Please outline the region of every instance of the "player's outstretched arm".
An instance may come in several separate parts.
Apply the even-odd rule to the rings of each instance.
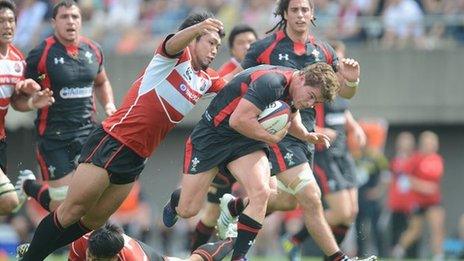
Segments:
[[[96,96],[100,103],[103,107],[107,116],[111,116],[116,110],[116,108],[114,102],[114,97],[112,88],[106,73],[105,69],[103,69],[97,76],[94,82]]]
[[[345,58],[341,60],[338,76],[339,74],[340,83],[341,89],[340,87],[339,95],[344,98],[351,99],[356,93],[358,84],[359,84],[360,71],[360,67],[359,63],[355,60],[350,58]]]
[[[223,26],[222,22],[216,19],[212,18],[208,18],[202,22],[196,24],[179,31],[166,42],[165,49],[166,53],[173,56],[177,54],[183,50],[187,47],[189,43],[197,37],[207,33],[214,32],[218,32],[223,30]]]
[[[53,92],[49,89],[38,91],[33,94],[34,95],[29,96],[23,93],[17,94],[15,92],[11,98],[11,104],[14,109],[18,111],[29,111],[34,109],[38,109],[52,105],[55,101],[53,96]]]

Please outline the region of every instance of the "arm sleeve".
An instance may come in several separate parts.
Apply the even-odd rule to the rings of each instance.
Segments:
[[[168,40],[174,36],[174,34],[171,34],[167,36],[159,46],[157,49],[155,53],[158,54],[159,54],[167,58],[174,59],[180,59],[185,56],[188,55],[187,52],[188,48],[186,48],[182,51],[174,55],[169,55],[166,51],[166,44]]]
[[[260,62],[259,64],[258,59],[261,54],[264,50],[263,46],[260,43],[260,41],[257,41],[252,44],[245,57],[241,64],[241,65],[244,70],[255,66],[260,65]]]
[[[100,60],[99,58],[99,66],[98,73],[102,72],[104,69],[104,59],[105,59],[103,51],[100,45],[97,44],[97,48],[99,53]]]
[[[226,81],[221,77],[220,77],[218,73],[212,69],[208,68],[206,72],[210,77],[212,82],[212,86],[208,89],[207,93],[218,93],[223,88],[226,83]]]
[[[37,48],[31,50],[26,59],[25,79],[26,78],[30,78],[40,83],[39,78],[40,74],[38,71],[38,64],[41,57],[41,55],[43,51],[44,44],[42,44]]]
[[[256,106],[261,110],[263,110],[271,103],[279,99],[283,94],[287,83],[285,78],[283,75],[276,73],[270,72],[261,76],[251,83],[246,93],[243,98],[248,100]]]

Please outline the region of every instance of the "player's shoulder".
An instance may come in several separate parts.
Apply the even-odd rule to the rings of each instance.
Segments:
[[[218,79],[220,77],[219,73],[215,70],[211,68],[207,68],[205,71],[205,72],[210,78],[212,80]]]
[[[11,54],[13,54],[9,56],[15,56],[13,57],[17,59],[18,60],[24,60],[25,58],[25,57],[22,51],[18,49],[15,45],[11,44],[9,46]]]
[[[278,42],[286,38],[286,35],[284,31],[280,30],[279,30],[268,35],[262,39],[255,41],[252,45],[259,48],[259,47],[265,49],[272,45],[273,43]]]
[[[100,48],[101,48],[100,44],[97,42],[91,39],[84,36],[80,36],[80,41],[85,44],[90,46],[94,46]]]

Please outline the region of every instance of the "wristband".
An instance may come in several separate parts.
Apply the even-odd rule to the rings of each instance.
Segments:
[[[111,103],[107,103],[104,108],[106,109],[104,110],[114,110],[116,109],[115,104],[110,102]]]
[[[351,82],[347,80],[345,80],[345,85],[348,87],[354,88],[358,87],[360,81],[359,77],[355,82]]]
[[[33,110],[36,109],[36,108],[33,103],[33,97],[30,97],[27,101],[27,105],[29,109]]]

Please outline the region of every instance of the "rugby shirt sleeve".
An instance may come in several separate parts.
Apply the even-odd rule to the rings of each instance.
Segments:
[[[286,80],[284,76],[280,74],[274,73],[267,73],[254,80],[250,85],[246,93],[243,98],[251,102],[262,111],[271,103],[279,99],[283,95],[285,88],[286,84]]]
[[[251,45],[249,50],[248,50],[246,55],[244,59],[241,64],[242,67],[245,71],[245,69],[259,65],[258,58],[264,50],[262,44],[260,44],[260,41],[256,41]]]
[[[39,78],[38,65],[41,55],[44,50],[45,45],[43,42],[40,46],[30,51],[26,59],[26,64],[25,75],[24,73],[25,78],[30,78],[36,81],[37,82],[39,82]]]

